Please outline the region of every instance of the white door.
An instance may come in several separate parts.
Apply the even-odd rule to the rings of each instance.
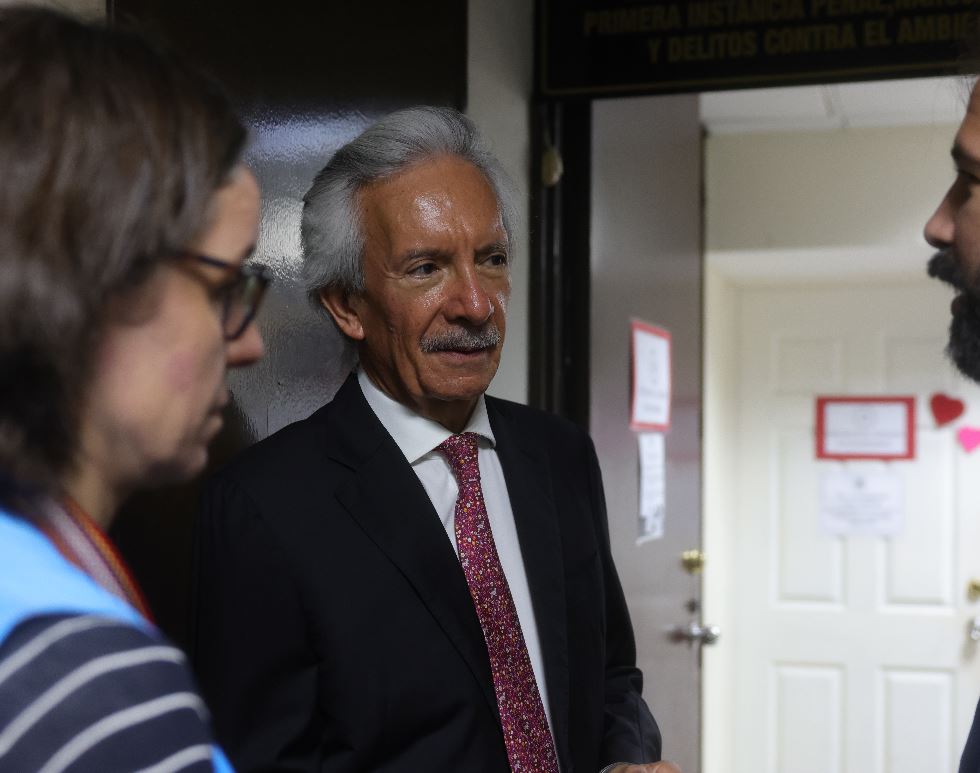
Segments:
[[[970,456],[956,444],[955,429],[965,424],[980,426],[980,389],[956,375],[942,354],[949,317],[949,292],[925,279],[901,283],[740,288],[736,297],[738,414],[735,431],[732,576],[734,624],[723,643],[733,648],[734,762],[735,773],[895,773],[955,770],[980,690],[980,657],[968,628],[980,605],[967,594],[968,579],[980,576],[980,449]],[[906,484],[906,524],[898,537],[831,537],[818,526],[818,477],[831,462],[814,460],[814,396],[821,394],[917,395],[917,459],[893,464]],[[938,390],[962,398],[969,412],[951,427],[936,428],[928,406],[929,396]]]

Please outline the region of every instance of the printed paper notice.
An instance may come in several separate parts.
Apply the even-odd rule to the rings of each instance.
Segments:
[[[904,527],[905,513],[904,479],[900,472],[883,465],[854,465],[834,467],[823,472],[820,482],[820,525],[825,534],[855,536],[893,536],[899,534]]]
[[[666,431],[670,425],[671,393],[671,336],[667,331],[644,322],[633,320],[631,336],[632,370],[633,377],[630,427],[634,430]]]
[[[659,433],[642,433],[638,436],[639,448],[640,484],[639,509],[639,543],[664,537],[666,468],[664,435]]]

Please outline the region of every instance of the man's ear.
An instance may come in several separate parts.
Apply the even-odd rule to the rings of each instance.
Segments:
[[[353,299],[344,290],[335,287],[321,289],[319,293],[319,299],[324,308],[328,311],[342,332],[349,338],[359,341],[364,339],[364,330],[357,309],[360,305],[358,297]]]

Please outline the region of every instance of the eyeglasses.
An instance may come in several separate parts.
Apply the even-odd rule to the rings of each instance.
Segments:
[[[213,294],[220,304],[222,315],[222,327],[225,340],[230,342],[240,337],[254,318],[263,299],[265,292],[271,281],[271,277],[267,268],[259,264],[247,264],[237,265],[209,256],[184,251],[179,257],[191,259],[208,266],[220,269],[232,275],[227,281],[211,288]]]

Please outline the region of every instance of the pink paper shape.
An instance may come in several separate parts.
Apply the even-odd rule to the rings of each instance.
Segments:
[[[959,429],[957,433],[957,438],[960,444],[967,453],[971,452],[980,445],[980,428],[966,426]]]

